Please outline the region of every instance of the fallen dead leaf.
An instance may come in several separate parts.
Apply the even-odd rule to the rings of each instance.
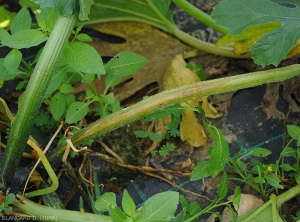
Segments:
[[[250,211],[262,205],[263,205],[264,201],[261,199],[251,194],[241,194],[241,197],[239,206],[235,204],[233,204],[234,209],[237,217],[241,216]],[[228,222],[233,220],[232,213],[232,211],[227,207],[226,206],[222,214],[222,222]],[[232,195],[228,197],[228,200],[231,200],[235,197]]]
[[[167,90],[181,86],[187,84],[189,84],[201,81],[197,74],[192,71],[186,67],[186,63],[183,58],[182,54],[178,54],[173,60],[164,77],[163,85],[165,90]],[[193,110],[187,109],[183,111],[180,126],[181,137],[182,141],[187,141],[191,146],[196,147],[204,146],[206,144],[207,138],[203,128],[200,124],[197,117],[195,115]],[[194,98],[180,105],[185,106],[188,104],[193,107],[198,107],[200,100],[202,103],[202,108],[206,116],[210,118],[218,118],[222,116],[222,115],[218,113],[216,109],[209,104],[207,96],[200,98]]]
[[[289,104],[289,111],[292,113],[300,113],[300,105],[299,107],[300,99],[300,89],[299,85],[300,77],[298,76],[291,79],[287,80],[283,82],[267,84],[266,89],[261,105],[255,109],[261,108],[266,113],[267,117],[267,119],[273,118],[274,119],[285,119],[285,113],[282,113],[284,112],[278,110],[276,106],[279,99],[280,91],[280,87],[283,86],[282,95],[283,99],[285,99]]]

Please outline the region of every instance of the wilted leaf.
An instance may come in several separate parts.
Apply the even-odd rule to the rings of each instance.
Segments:
[[[240,198],[239,205],[235,203],[233,205],[237,213],[237,217],[241,216],[254,209],[259,206],[260,206],[264,203],[263,200],[251,194],[240,194]],[[227,207],[226,207],[223,212],[222,215],[222,221],[226,222],[228,221],[232,221],[232,214],[231,210]],[[233,200],[234,198],[234,196],[232,195],[228,197],[228,200]]]
[[[34,185],[38,187],[43,181],[43,180],[39,173],[35,170],[34,171],[31,175],[29,181],[30,182],[34,184]]]
[[[2,204],[5,199],[5,195],[4,197],[3,192],[4,191],[0,190],[0,204]]]
[[[14,118],[7,105],[5,101],[1,98],[0,99],[0,131],[4,133],[5,133],[7,128],[13,120]]]
[[[187,84],[193,83],[201,81],[197,74],[188,68],[186,68],[186,63],[183,58],[181,54],[175,57],[165,75],[163,85],[166,90],[181,86]],[[198,119],[195,115],[193,110],[184,110],[182,114],[182,120],[180,126],[181,135],[181,139],[188,142],[191,146],[197,147],[205,145],[207,138],[204,131],[203,127],[199,124]],[[187,106],[187,103],[193,107],[197,107],[199,102],[202,101],[202,107],[205,113],[209,113],[209,117],[213,118],[217,118],[221,116],[213,107],[209,105],[208,97],[204,97],[200,98],[195,98],[186,102],[181,104],[183,106]]]

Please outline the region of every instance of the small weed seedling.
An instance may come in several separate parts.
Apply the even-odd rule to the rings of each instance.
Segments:
[[[0,205],[0,214],[2,211],[6,212],[10,212],[12,211],[12,207],[10,206],[9,205],[13,203],[16,198],[14,194],[12,193],[8,194],[5,198],[5,199]]]

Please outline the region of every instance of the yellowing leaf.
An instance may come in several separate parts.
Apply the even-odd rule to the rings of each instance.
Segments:
[[[233,42],[235,50],[233,51],[237,54],[243,54],[249,52],[252,45],[265,34],[271,31],[276,29],[281,26],[281,23],[277,22],[270,22],[260,25],[255,25],[247,27],[241,34],[237,35],[232,35],[228,34],[226,35],[218,41],[217,46],[221,46]]]
[[[1,132],[5,133],[8,126],[10,125],[14,118],[7,105],[5,101],[1,98],[0,99],[0,132]]]
[[[181,140],[188,142],[191,146],[196,147],[204,146],[206,144],[207,138],[203,128],[199,123],[197,118],[194,114],[194,111],[190,110],[184,110],[182,114],[182,119],[180,124]]]
[[[43,181],[43,180],[39,173],[35,170],[32,174],[31,173],[30,179],[29,181],[34,184],[34,185],[38,187]]]
[[[207,98],[206,96],[201,99],[202,101],[202,108],[204,112],[206,117],[211,118],[219,118],[223,115],[219,113],[218,112],[210,103],[209,104],[208,97]]]
[[[300,54],[300,39],[299,41],[298,39],[297,44],[294,48],[291,49],[286,58],[290,58],[296,55]]]
[[[163,85],[165,89],[170,89],[184,85],[201,81],[197,74],[192,71],[186,67],[186,63],[181,54],[175,57],[172,62],[164,77]],[[194,115],[194,111],[190,110],[184,110],[182,114],[182,119],[180,125],[181,139],[188,142],[191,146],[196,147],[204,146],[206,144],[207,138],[203,128],[199,123],[198,118]],[[213,118],[217,118],[221,116],[216,110],[216,109],[211,106],[208,101],[208,97],[203,97],[201,98],[195,98],[184,103],[182,103],[182,106],[186,106],[187,103],[194,107],[198,106],[199,101],[202,101],[202,107],[207,117]]]

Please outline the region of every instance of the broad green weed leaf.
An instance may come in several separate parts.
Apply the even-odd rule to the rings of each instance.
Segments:
[[[69,84],[62,84],[60,87],[60,92],[64,93],[68,93],[73,92],[76,90]]]
[[[41,29],[42,31],[46,31],[47,29],[46,22],[44,18],[42,17],[40,13],[37,13],[36,16],[37,21],[38,25]]]
[[[64,113],[66,109],[66,100],[64,94],[60,92],[57,92],[52,98],[50,104],[50,110],[52,115],[55,120],[58,120]]]
[[[5,64],[4,60],[5,60],[4,58],[0,58],[0,79],[4,80],[7,81],[5,80],[10,80],[14,78],[18,75],[22,73],[23,72],[21,72],[18,70],[15,71],[17,72],[11,73],[6,69],[4,64]]]
[[[165,221],[169,221],[173,216],[177,208],[177,206],[179,199],[179,194],[178,192],[170,191],[160,193],[156,194],[148,199],[143,206],[142,210],[140,212],[140,217],[141,221],[156,222]]]
[[[289,8],[268,0],[260,1],[262,0],[223,0],[215,7],[212,13],[212,17],[218,25],[226,27],[231,35],[237,35],[242,33],[247,27],[255,25],[261,25],[270,22],[277,22],[282,23],[280,27],[267,33],[261,38],[256,41],[251,48],[251,51],[254,62],[263,66],[272,64],[276,66],[287,56],[289,52],[296,44],[300,36],[300,29],[299,25],[300,19],[298,3],[295,8]]]
[[[226,171],[225,171],[222,176],[221,180],[220,181],[220,185],[219,185],[217,198],[220,200],[224,198],[226,196],[228,189],[228,180]]]
[[[124,214],[120,208],[116,207],[115,208],[111,208],[109,211],[109,215],[111,218],[113,222],[123,222],[127,220],[125,219],[129,218]]]
[[[136,212],[136,206],[133,199],[132,198],[129,194],[127,190],[125,189],[123,193],[122,200],[122,207],[124,212],[131,217],[134,217]]]
[[[40,6],[42,8],[53,7],[58,8],[62,15],[65,16],[71,15],[77,8],[78,6],[78,0],[50,0],[52,1],[46,0],[35,0]]]
[[[80,120],[83,119],[88,112],[88,107],[90,103],[80,102],[75,102],[71,104],[67,110],[66,117],[66,122],[70,124]]]
[[[213,138],[215,142],[214,146],[211,152],[209,162],[209,171],[212,178],[216,177],[218,174],[224,167],[226,163],[229,156],[229,151],[228,144],[225,139],[216,128],[214,132],[210,131],[210,133],[212,133]]]
[[[240,186],[237,186],[234,190],[234,195],[232,201],[234,203],[238,206],[239,209],[239,207],[241,196],[241,190]]]
[[[21,62],[22,58],[22,53],[17,49],[12,49],[7,55],[4,60],[4,65],[7,70],[11,73],[15,73],[17,70]]]
[[[188,212],[189,210],[189,205],[188,201],[183,195],[179,195],[180,202],[182,206],[182,208],[185,208]]]
[[[148,60],[144,57],[140,55],[133,52],[126,51],[119,53],[116,55],[111,59],[109,61],[106,65],[106,71],[108,75],[118,75],[123,77],[124,76],[130,75],[137,71],[141,68],[146,64]]]
[[[79,42],[71,42],[73,43],[68,43],[65,48],[62,55],[63,59],[65,59],[70,66],[79,71],[92,74],[105,74],[105,72],[102,60],[100,56],[96,50],[91,46],[85,43]]]
[[[87,83],[92,82],[95,78],[95,74],[85,74],[82,79],[81,82],[83,83]]]
[[[65,77],[66,67],[65,68],[61,68],[59,72],[55,73],[55,74],[50,83],[47,90],[45,95],[44,98],[48,98],[58,87],[61,84]]]
[[[89,13],[90,15],[90,11],[91,5],[95,4],[94,3],[94,0],[79,0],[80,9],[78,17],[81,21],[90,19],[88,17]]]
[[[1,42],[2,44],[11,48],[18,48],[16,49],[28,48],[39,45],[40,44],[47,40],[48,38],[44,33],[38,30],[30,29],[25,29],[20,31],[19,31],[11,35],[6,38]]]
[[[191,181],[199,180],[200,179],[210,176],[209,167],[209,162],[208,160],[204,160],[204,161],[199,162],[194,168],[191,174]]]
[[[105,69],[108,75],[105,80],[105,84],[107,88],[113,87],[120,83],[122,78],[122,77],[130,75],[137,71],[141,68],[146,64],[148,60],[144,57],[138,54],[132,52],[126,51],[119,53],[109,60],[109,62],[105,65]]]
[[[109,211],[111,207],[112,208],[116,207],[116,195],[114,193],[110,192],[106,192],[97,199],[94,205],[97,210],[102,212],[107,211]]]
[[[30,14],[27,8],[24,6],[17,14],[12,22],[11,27],[11,33],[13,34],[17,33],[17,32],[22,30],[29,29],[31,28],[31,24],[32,22]]]
[[[282,189],[285,188],[281,185],[280,184],[281,181],[277,176],[273,175],[267,175],[265,178],[267,182],[267,183],[276,188]]]
[[[285,171],[297,171],[289,164],[281,164],[280,167]]]
[[[300,137],[300,127],[293,125],[287,125],[287,129],[288,133],[294,140],[298,140]]]
[[[68,94],[66,95],[65,96],[66,102],[66,106],[67,108],[72,104],[75,102],[75,95],[73,94]]]
[[[0,28],[0,41],[1,41],[8,37],[9,36],[11,35],[5,30],[6,29]]]
[[[47,11],[46,18],[46,25],[49,30],[52,31],[53,28],[57,19],[60,14],[58,9],[56,8],[51,8]]]
[[[126,20],[144,22],[157,27],[164,30],[169,30],[169,28],[162,20],[156,12],[149,3],[150,1],[156,9],[158,11],[169,21],[173,23],[172,16],[170,10],[170,4],[171,0],[156,1],[150,0],[152,1],[146,0],[132,1],[116,0],[112,1],[102,0],[94,0],[95,3],[91,9],[91,13],[89,16],[89,21],[93,22],[98,21],[96,22],[107,21],[107,19],[112,19],[115,21],[122,21]]]
[[[190,203],[190,207],[189,211],[188,211],[191,216],[194,215],[200,211],[200,205],[197,201],[193,201],[195,202]]]
[[[245,163],[240,160],[239,159],[236,163],[239,168],[244,171],[248,168],[247,167]]]
[[[88,35],[84,33],[80,33],[77,37],[78,40],[85,42],[92,42],[93,41],[91,37]]]
[[[270,150],[263,148],[255,148],[249,152],[248,155],[258,157],[265,157],[271,154],[272,152]]]
[[[10,204],[13,203],[16,198],[14,194],[12,193],[11,193],[7,195],[5,201],[6,204]]]
[[[296,153],[295,149],[294,149],[291,147],[287,147],[282,151],[283,153],[281,154],[285,157],[295,157],[296,159]]]

